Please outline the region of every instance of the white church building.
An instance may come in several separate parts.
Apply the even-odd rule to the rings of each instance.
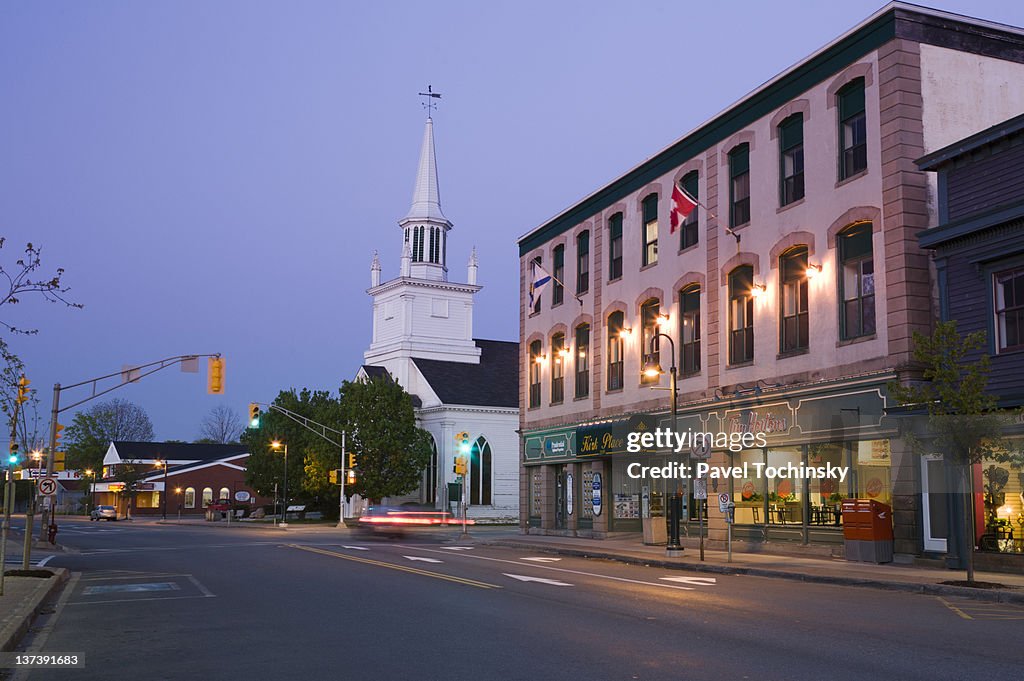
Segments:
[[[518,343],[473,338],[473,311],[475,296],[482,288],[477,282],[478,267],[475,248],[469,260],[465,284],[449,281],[447,246],[452,224],[441,211],[431,117],[427,117],[411,208],[398,223],[402,234],[399,275],[382,283],[381,261],[375,252],[371,268],[371,287],[367,292],[373,299],[373,337],[356,378],[367,379],[382,377],[397,381],[412,396],[420,427],[432,434],[435,452],[418,492],[406,498],[388,500],[392,503],[413,500],[447,509],[447,484],[458,480],[453,470],[457,433],[469,432],[472,449],[466,487],[470,518],[518,518],[519,494]]]

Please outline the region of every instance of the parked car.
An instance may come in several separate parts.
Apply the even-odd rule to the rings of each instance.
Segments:
[[[95,508],[90,512],[90,521],[98,521],[102,519],[109,521],[114,521],[118,520],[115,506],[103,505]]]

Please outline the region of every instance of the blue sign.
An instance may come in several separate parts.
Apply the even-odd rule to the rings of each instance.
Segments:
[[[602,508],[602,477],[600,473],[594,473],[592,485],[592,498],[593,516],[599,516]]]

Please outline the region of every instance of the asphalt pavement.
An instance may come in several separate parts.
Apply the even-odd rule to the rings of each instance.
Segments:
[[[1016,679],[1024,665],[1024,646],[1008,644],[1024,619],[1024,607],[945,597],[805,583],[745,575],[705,574],[458,541],[456,531],[371,539],[331,527],[233,528],[72,521],[62,524],[62,540],[72,551],[55,556],[48,564],[75,572],[60,601],[23,643],[24,651],[49,654],[76,652],[85,656],[85,668],[20,671],[12,679],[208,678],[293,679],[541,679],[900,679]],[[477,528],[477,536],[504,531]]]

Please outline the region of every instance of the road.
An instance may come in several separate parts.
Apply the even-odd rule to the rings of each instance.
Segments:
[[[1024,608],[956,599],[743,576],[701,574],[528,552],[519,549],[452,543],[447,535],[363,539],[334,528],[283,530],[68,521],[62,525],[62,541],[81,552],[59,555],[48,564],[78,572],[56,610],[26,644],[41,653],[84,652],[87,667],[77,670],[36,670],[16,678],[51,679],[431,679],[571,680],[588,679],[811,679],[1018,679],[1024,660],[1019,634]]]

